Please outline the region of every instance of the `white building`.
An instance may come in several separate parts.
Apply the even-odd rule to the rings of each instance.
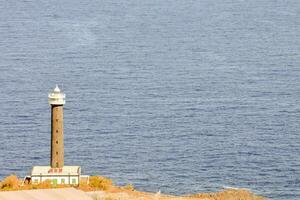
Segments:
[[[47,180],[51,180],[52,184],[55,185],[60,184],[77,185],[79,184],[81,176],[81,168],[78,166],[65,166],[61,168],[52,168],[49,166],[34,166],[31,173],[31,181],[33,184],[37,184]]]

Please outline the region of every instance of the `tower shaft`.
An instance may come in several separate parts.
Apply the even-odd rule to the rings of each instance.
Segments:
[[[50,164],[52,168],[62,168],[64,165],[64,142],[63,123],[63,105],[51,105],[51,159]]]

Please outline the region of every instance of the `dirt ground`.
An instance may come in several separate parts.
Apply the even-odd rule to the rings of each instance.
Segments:
[[[228,189],[230,190],[225,190],[220,192],[214,193],[204,193],[192,195],[182,196],[176,196],[168,195],[157,193],[151,193],[135,191],[126,190],[120,191],[104,191],[86,192],[95,200],[265,200],[265,198],[258,196],[257,196],[246,190],[236,189]]]
[[[94,200],[265,200],[265,198],[256,195],[247,190],[243,189],[229,189],[222,191],[214,193],[205,193],[181,196],[177,196],[162,194],[160,192],[156,193],[143,192],[135,190],[133,186],[129,184],[129,185],[121,187],[113,185],[112,180],[101,176],[91,176],[89,183],[82,183],[77,187],[73,188],[73,190],[80,191]],[[46,181],[37,185],[29,184],[22,185],[22,180],[18,179],[15,175],[11,175],[4,179],[0,184],[0,191],[25,191],[22,193],[29,193],[25,190],[32,190],[47,189],[51,188],[54,189],[65,188],[68,192],[67,188],[71,188],[74,186],[66,185],[59,185],[54,188],[50,181]]]

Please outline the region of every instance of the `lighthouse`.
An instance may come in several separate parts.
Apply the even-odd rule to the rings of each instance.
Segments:
[[[38,184],[44,181],[50,180],[53,185],[65,184],[70,185],[79,185],[79,182],[85,181],[88,183],[89,179],[89,175],[81,175],[81,166],[64,166],[64,142],[63,119],[63,107],[65,103],[65,98],[66,96],[57,85],[48,95],[48,102],[51,107],[51,140],[50,144],[51,148],[50,157],[50,166],[35,166],[32,168],[31,175],[24,178],[24,181],[32,182],[34,184]]]
[[[62,168],[64,165],[64,141],[63,120],[63,107],[65,103],[65,94],[61,92],[61,91],[57,85],[56,86],[53,91],[48,94],[48,101],[51,107],[51,155],[50,164],[51,168]]]

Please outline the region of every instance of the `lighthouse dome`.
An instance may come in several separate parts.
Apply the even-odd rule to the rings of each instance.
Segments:
[[[55,93],[60,93],[60,90],[57,84],[54,90]]]
[[[64,105],[65,103],[65,94],[61,92],[61,91],[57,85],[56,86],[52,92],[48,94],[48,100],[49,104],[54,105]]]

